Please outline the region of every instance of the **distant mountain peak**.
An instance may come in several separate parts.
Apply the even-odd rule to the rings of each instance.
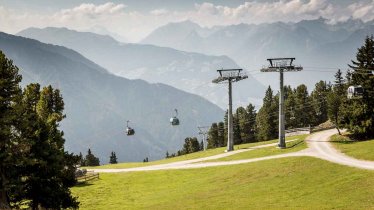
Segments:
[[[187,20],[176,22],[172,22],[168,24],[176,25],[180,25],[191,26],[197,27],[195,26],[200,27],[201,27],[199,24],[188,19]]]
[[[75,34],[84,34],[85,37],[100,38],[107,41],[108,42],[117,43],[119,42],[112,37],[108,35],[104,35],[90,32],[82,32],[72,29],[70,29],[66,27],[49,27],[41,28],[31,27],[23,30],[17,33],[17,35],[23,36],[26,34],[31,34],[35,33],[39,34],[43,33],[47,34],[54,33],[57,35],[61,36],[65,36],[67,38],[70,36],[75,36]]]

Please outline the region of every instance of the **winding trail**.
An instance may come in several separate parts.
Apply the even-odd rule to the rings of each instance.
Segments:
[[[104,173],[133,172],[134,171],[152,171],[157,170],[180,169],[200,168],[218,166],[241,164],[260,161],[287,157],[308,156],[315,157],[339,164],[355,167],[363,169],[374,170],[374,161],[359,160],[348,156],[336,150],[328,141],[329,137],[337,133],[336,129],[332,129],[313,134],[305,139],[309,148],[296,152],[276,155],[257,158],[238,160],[214,162],[201,162],[204,161],[217,159],[252,150],[260,148],[275,146],[278,143],[257,146],[246,149],[242,149],[227,153],[225,153],[207,157],[169,163],[142,167],[119,169],[91,169],[95,172]]]
[[[363,169],[374,170],[374,161],[360,160],[351,157],[346,155],[334,148],[332,144],[329,141],[329,137],[337,133],[338,132],[335,129],[329,130],[317,133],[311,136],[311,138],[307,141],[309,146],[308,150],[309,156],[320,158],[328,161],[340,164]]]

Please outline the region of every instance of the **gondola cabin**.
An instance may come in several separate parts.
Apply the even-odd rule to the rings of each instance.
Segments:
[[[135,130],[133,128],[129,127],[129,122],[131,121],[127,121],[126,132],[127,136],[131,136],[135,134]]]
[[[172,117],[171,119],[170,117],[170,121],[171,125],[176,126],[180,124],[179,121],[180,120],[176,117]]]
[[[349,99],[353,99],[362,98],[364,91],[363,87],[360,85],[356,86],[349,86],[347,92],[347,98]]]
[[[127,127],[126,132],[127,136],[130,136],[135,134],[134,128],[133,130],[131,127]]]
[[[172,126],[176,126],[180,124],[180,122],[178,118],[177,119],[178,114],[178,110],[176,108],[175,110],[175,114],[176,112],[175,117],[174,115],[171,119],[170,117],[170,123]]]

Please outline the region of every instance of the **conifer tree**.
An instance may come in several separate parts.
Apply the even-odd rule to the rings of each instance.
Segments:
[[[110,164],[117,164],[118,163],[117,160],[116,154],[113,150],[111,153],[110,160]]]
[[[312,113],[312,118],[310,118],[311,124],[314,125],[318,125],[327,121],[328,117],[327,111],[328,107],[327,98],[330,91],[328,86],[326,82],[324,81],[319,81],[319,82],[315,84],[315,87],[311,94],[311,104],[313,108]]]
[[[212,125],[208,132],[208,148],[215,148],[219,146],[219,140],[218,131],[218,127],[217,123],[212,123]]]
[[[233,136],[234,144],[240,144],[242,143],[241,134],[241,129],[240,127],[238,115],[239,115],[237,111],[233,117]]]
[[[95,157],[91,151],[91,150],[89,147],[87,154],[85,158],[85,165],[88,166],[99,166],[100,164],[99,158]]]
[[[69,188],[73,186],[76,182],[75,175],[76,166],[79,160],[79,157],[64,151],[64,143],[63,132],[59,130],[59,124],[65,116],[63,115],[64,104],[59,90],[55,90],[50,86],[44,87],[40,92],[40,86],[37,84],[31,84],[25,88],[23,100],[25,112],[25,117],[24,122],[28,124],[22,133],[22,137],[32,142],[30,146],[30,154],[32,158],[27,163],[23,172],[23,176],[28,177],[23,184],[25,187],[24,195],[32,209],[47,208],[52,209],[71,208],[77,208],[79,203],[76,198],[72,197]],[[26,132],[31,129],[34,132]]]
[[[10,193],[12,186],[19,186],[17,179],[18,178],[16,165],[22,163],[21,158],[23,154],[21,154],[16,145],[22,141],[13,134],[12,129],[17,125],[17,107],[20,102],[21,92],[20,83],[22,78],[18,73],[18,69],[11,60],[7,59],[4,54],[0,50],[0,209],[10,208]]]
[[[286,129],[295,128],[297,127],[297,123],[296,118],[297,117],[295,113],[296,109],[296,101],[295,90],[294,90],[289,86],[288,85],[287,97],[285,100],[285,125]]]
[[[374,65],[374,39],[373,35],[369,37],[366,37],[364,45],[358,49],[356,56],[356,60],[352,60],[352,64],[348,66],[352,69],[349,81],[349,85],[356,86],[360,85],[364,90],[364,92],[361,99],[352,99],[343,104],[343,116],[342,123],[349,131],[358,136],[363,138],[374,137],[374,79],[373,73]]]
[[[225,130],[225,126],[224,122],[219,122],[217,128],[218,126],[218,136],[217,147],[222,147],[227,145],[227,141],[225,141],[227,138],[226,134],[225,136],[226,131]]]
[[[267,140],[275,138],[277,134],[276,117],[276,101],[274,97],[273,96],[273,92],[270,85],[266,91],[265,96],[263,100],[263,105],[259,111],[256,117],[256,126],[258,140]]]
[[[256,140],[255,134],[256,122],[256,118],[257,114],[255,108],[255,106],[251,104],[249,104],[246,108],[247,115],[247,119],[246,123],[248,123],[249,124],[245,126],[249,128],[249,129],[246,134],[247,135],[246,138],[245,142],[255,142]]]
[[[54,90],[49,86],[40,91],[40,84],[31,84],[26,87],[23,94],[19,84],[21,77],[18,73],[18,69],[0,50],[0,171],[0,209],[4,209],[9,208],[11,202],[13,208],[28,207],[32,209],[45,208],[53,209],[70,208],[77,208],[79,204],[75,198],[71,196],[69,188],[75,184],[75,171],[78,161],[78,157],[64,151],[64,143],[63,132],[59,130],[59,122],[65,117],[62,113],[63,109],[63,100],[58,90]]]
[[[187,137],[185,140],[185,142],[183,146],[183,150],[184,154],[187,154],[200,151],[200,146],[199,142],[196,137]]]
[[[340,129],[341,120],[342,116],[341,117],[342,111],[341,112],[342,106],[342,104],[345,100],[345,89],[344,80],[341,73],[340,68],[335,75],[335,82],[334,86],[327,96],[328,108],[328,116],[330,120],[334,123],[339,134],[340,135],[341,134]]]
[[[297,87],[295,92],[295,96],[296,106],[295,111],[297,126],[300,127],[305,127],[309,126],[311,122],[310,120],[312,117],[312,109],[311,102],[306,85],[302,84]]]
[[[248,120],[248,114],[245,108],[241,107],[238,107],[236,111],[234,123],[234,142],[235,144],[239,144],[244,142],[248,142],[249,135],[250,129],[250,123]]]

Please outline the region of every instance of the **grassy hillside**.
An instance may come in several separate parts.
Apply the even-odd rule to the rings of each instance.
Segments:
[[[81,209],[374,209],[374,172],[352,168],[309,157],[293,157],[238,165],[184,170],[175,170],[106,174],[100,174],[100,180],[84,185],[77,186],[72,189],[74,195],[79,197],[81,204]]]
[[[164,159],[145,163],[141,162],[124,163],[114,164],[108,164],[96,167],[85,167],[83,168],[96,169],[108,169],[106,168],[114,169],[118,169],[138,167],[153,165],[169,163],[179,161],[189,160],[199,158],[206,157],[223,153],[226,149],[226,147],[221,147],[219,148],[209,149],[206,151],[197,152],[172,158]],[[276,139],[274,140],[264,141],[260,142],[243,144],[239,145],[235,145],[235,150],[239,149],[243,149],[266,144],[276,143],[278,140]],[[306,135],[300,135],[302,136],[297,136],[287,137],[286,140],[293,140],[298,139],[302,140],[305,139]],[[267,155],[272,155],[272,152],[280,150],[272,146],[272,150],[268,150]],[[284,150],[284,152],[285,152],[289,150]],[[291,150],[294,151],[296,150]]]
[[[354,141],[347,136],[345,136],[333,135],[330,140],[336,148],[347,155],[354,157],[358,159],[370,160],[374,161],[374,139],[363,141]]]

